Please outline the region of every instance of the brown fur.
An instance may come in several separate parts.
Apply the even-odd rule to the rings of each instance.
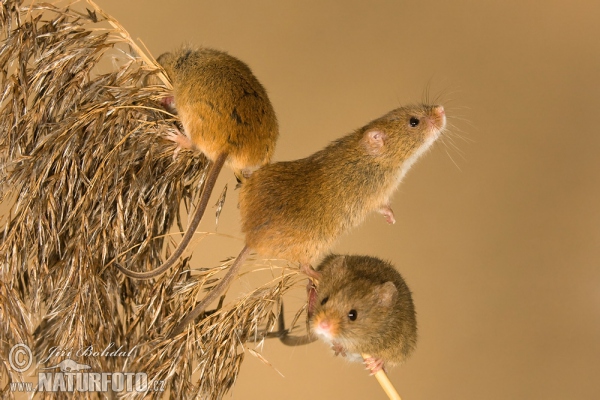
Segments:
[[[360,224],[371,211],[385,209],[393,192],[416,157],[436,139],[445,125],[445,115],[442,107],[421,105],[399,108],[371,122],[364,127],[334,142],[321,151],[301,160],[268,164],[256,171],[242,186],[239,200],[242,222],[242,230],[246,235],[246,247],[239,257],[251,249],[261,255],[281,258],[300,263],[303,271],[314,279],[319,276],[309,267],[328,250],[342,233]],[[202,303],[193,310],[191,315],[197,316],[206,308]],[[420,122],[415,128],[409,125],[411,118],[418,118]],[[229,283],[234,275],[231,269],[223,280]],[[185,327],[180,325],[175,334]]]
[[[183,48],[175,52],[162,54],[158,60],[173,82],[176,109],[186,132],[195,146],[213,161],[222,153],[228,154],[227,165],[238,174],[243,170],[252,170],[270,162],[278,135],[278,125],[275,113],[264,88],[246,64],[222,51],[206,48],[195,50],[188,48]]]
[[[412,163],[411,157],[435,140],[445,125],[445,115],[441,106],[418,105],[399,108],[371,122],[364,127],[332,143],[321,151],[301,160],[269,164],[256,171],[242,187],[239,201],[242,223],[242,230],[246,235],[246,245],[262,256],[282,258],[299,263],[304,266],[313,264],[322,254],[330,249],[340,235],[363,222],[367,215],[389,204],[390,197],[400,182],[403,175]],[[409,124],[412,117],[419,118],[419,125],[413,128]]]
[[[132,271],[117,264],[116,267],[126,276],[137,279],[148,279],[158,276],[173,266],[189,244],[202,217],[217,178],[224,163],[233,169],[239,180],[249,176],[253,170],[270,161],[278,135],[278,126],[275,113],[265,90],[246,64],[236,58],[218,50],[203,48],[197,50],[183,48],[173,53],[165,53],[158,58],[158,62],[162,65],[173,84],[175,108],[193,147],[201,151],[213,164],[211,168],[196,211],[180,244],[172,255],[160,266],[150,271],[140,272]],[[172,111],[173,99],[167,99],[164,104]]]
[[[321,320],[327,320],[336,328],[330,341],[338,351],[358,359],[365,353],[383,361],[387,365],[393,365],[403,362],[412,352],[416,346],[417,334],[416,316],[410,291],[402,277],[391,264],[373,257],[357,256],[328,255],[317,269],[321,274],[313,313],[309,318],[309,324],[313,333]],[[354,321],[348,319],[348,314],[353,309],[357,315]]]

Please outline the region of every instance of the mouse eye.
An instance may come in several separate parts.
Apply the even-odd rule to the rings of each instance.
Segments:
[[[327,302],[329,298],[328,296],[324,298],[323,298],[321,302],[321,305],[325,305]]]
[[[351,310],[350,310],[348,314],[348,318],[352,321],[356,320],[357,316],[357,311],[353,309]]]
[[[409,121],[409,123],[411,127],[415,127],[419,124],[420,120],[419,119],[415,117],[411,117]]]

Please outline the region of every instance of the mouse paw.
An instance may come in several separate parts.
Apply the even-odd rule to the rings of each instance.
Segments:
[[[393,210],[391,208],[389,205],[383,205],[378,211],[383,215],[385,219],[388,224],[395,224],[396,222]]]
[[[167,96],[163,98],[162,98],[160,102],[160,103],[165,110],[172,114],[176,114],[177,113],[174,96]]]
[[[320,279],[321,275],[321,273],[313,269],[310,265],[306,264],[302,264],[300,267],[301,271],[305,274],[313,281]]]
[[[182,133],[178,129],[174,128],[167,131],[165,138],[177,144],[176,148],[173,155],[173,159],[176,159],[181,149],[193,150],[195,147],[189,137]]]
[[[374,357],[370,357],[363,360],[367,368],[366,369],[370,371],[372,376],[373,375],[382,370],[385,371],[384,366],[384,361],[380,358]]]
[[[341,355],[342,357],[346,357],[346,353],[345,349],[341,344],[334,342],[332,345],[332,350],[334,351],[335,355],[336,356]]]

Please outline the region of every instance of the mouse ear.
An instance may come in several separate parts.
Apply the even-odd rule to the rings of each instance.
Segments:
[[[381,154],[385,144],[387,140],[387,135],[383,131],[377,130],[367,130],[362,139],[362,143],[366,150],[368,154],[373,155],[377,155]]]
[[[391,306],[395,300],[398,292],[396,287],[393,282],[389,281],[376,287],[375,291],[378,300],[381,305],[387,307]]]
[[[332,255],[327,257],[324,262],[323,261],[317,270],[325,275],[327,281],[331,281],[335,280],[337,281],[347,279],[346,277],[351,272],[347,266],[347,261],[345,255]]]

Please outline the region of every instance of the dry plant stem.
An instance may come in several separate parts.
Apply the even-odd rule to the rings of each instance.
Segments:
[[[391,382],[383,369],[381,369],[374,375],[384,391],[386,393],[390,400],[401,400],[400,396]],[[367,354],[362,354],[363,359],[371,358],[371,356]]]
[[[147,55],[135,42],[123,26],[115,19],[111,16],[107,14],[92,0],[86,0],[86,2],[92,6],[94,10],[107,20],[107,21],[133,49],[142,60],[145,63],[160,70],[157,74],[158,78],[164,83],[169,90],[173,89],[172,85],[169,79],[162,69],[151,55]]]
[[[207,306],[211,303],[227,289],[233,280],[238,274],[238,272],[249,253],[251,251],[246,245],[240,253],[231,266],[229,270],[216,287],[211,290],[209,294],[205,296],[202,300],[189,314],[186,318],[177,325],[169,337],[173,337],[179,334],[182,330],[205,310]]]
[[[112,343],[135,352],[135,357],[89,357],[81,360],[95,371],[147,373],[149,381],[164,380],[166,392],[142,393],[104,393],[104,398],[186,398],[223,399],[238,377],[244,357],[241,345],[258,332],[272,330],[277,318],[274,306],[296,282],[290,275],[281,276],[247,293],[245,297],[205,315],[191,334],[167,338],[195,306],[214,272],[222,270],[223,265],[194,274],[184,273],[163,274],[150,281],[127,280],[116,268],[106,268],[110,260],[121,259],[128,265],[162,266],[166,234],[176,222],[180,226],[181,204],[200,204],[199,182],[206,176],[207,159],[199,153],[182,152],[175,163],[172,158],[174,146],[162,137],[175,123],[160,106],[162,99],[172,94],[163,84],[152,84],[163,69],[129,49],[136,48],[122,26],[86,0],[48,3],[5,0],[0,1],[0,201],[10,211],[0,219],[0,398],[15,398],[4,389],[22,378],[6,365],[11,347],[17,343],[28,343],[38,361],[49,355],[50,348],[77,349],[105,349]],[[70,399],[73,393],[36,393],[40,399]],[[189,257],[179,259],[172,268],[189,272]],[[99,73],[97,65],[110,60],[115,67],[107,73]],[[97,392],[78,393],[77,399],[99,398]],[[199,380],[191,380],[195,370],[199,372]],[[97,9],[85,12],[87,3]]]
[[[115,263],[115,266],[125,275],[131,278],[138,279],[149,279],[158,276],[170,268],[184,252],[193,237],[206,209],[209,199],[219,174],[227,157],[227,154],[221,154],[213,164],[209,172],[208,177],[203,189],[197,209],[192,219],[189,224],[185,234],[181,242],[175,251],[164,264],[151,271],[145,272],[137,272],[131,271]]]

